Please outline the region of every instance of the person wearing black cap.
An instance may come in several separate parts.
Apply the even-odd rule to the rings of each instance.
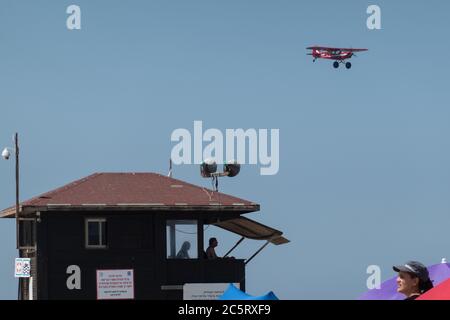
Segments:
[[[397,291],[405,295],[407,300],[414,300],[427,291],[432,288],[433,288],[433,284],[429,277],[428,269],[421,263],[416,261],[410,261],[402,265],[392,267],[394,271],[398,273],[397,284],[398,286]]]

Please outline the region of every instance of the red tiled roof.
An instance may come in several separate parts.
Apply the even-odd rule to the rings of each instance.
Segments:
[[[33,207],[65,207],[69,209],[77,207],[126,207],[161,208],[174,207],[182,209],[197,207],[215,208],[240,210],[244,212],[259,211],[259,205],[255,203],[235,197],[217,192],[156,173],[96,173],[21,203],[22,209]],[[0,216],[10,216],[14,214],[16,208],[9,208],[0,212]]]

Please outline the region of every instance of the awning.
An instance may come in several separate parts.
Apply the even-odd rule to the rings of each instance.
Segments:
[[[264,225],[253,220],[243,217],[213,223],[213,225],[242,236],[243,237],[255,240],[266,240],[270,242],[275,245],[281,245],[290,242],[290,241],[282,236],[283,233],[280,231]]]

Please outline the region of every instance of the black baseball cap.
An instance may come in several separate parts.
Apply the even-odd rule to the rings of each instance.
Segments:
[[[393,266],[393,270],[396,272],[406,272],[411,273],[415,275],[420,279],[424,281],[430,280],[429,279],[429,273],[426,267],[421,263],[417,261],[408,261],[403,265]]]

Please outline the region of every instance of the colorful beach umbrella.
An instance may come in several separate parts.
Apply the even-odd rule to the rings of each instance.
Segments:
[[[397,276],[396,276],[382,283],[380,289],[372,289],[368,291],[358,298],[360,300],[404,300],[405,296],[402,294],[397,292],[397,284],[396,282]],[[434,286],[438,285],[444,281],[450,278],[450,263],[446,263],[445,259],[443,259],[442,263],[434,265],[427,267],[429,274]]]
[[[449,278],[432,289],[423,294],[416,299],[418,300],[450,300],[450,278]]]

